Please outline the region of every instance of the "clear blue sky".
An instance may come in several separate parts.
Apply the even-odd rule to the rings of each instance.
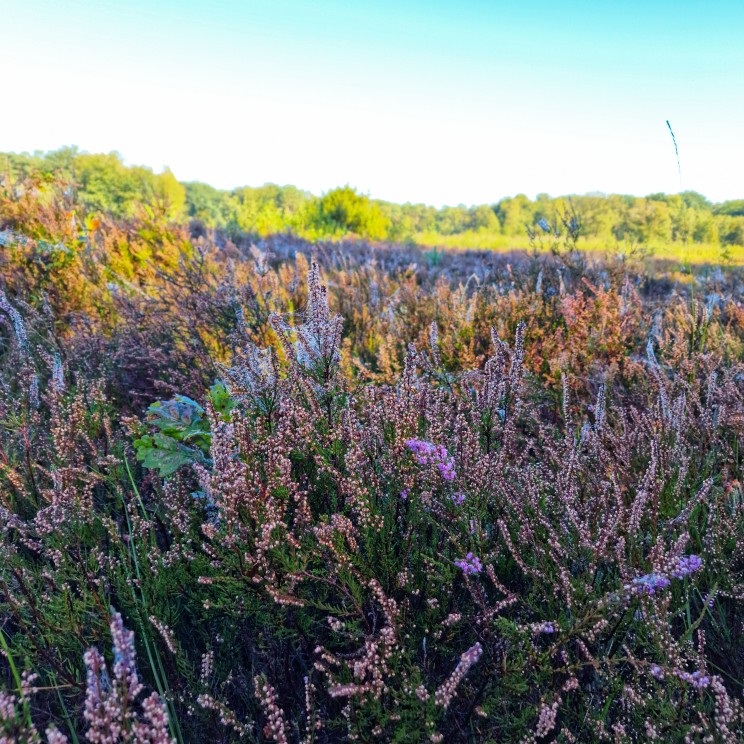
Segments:
[[[131,0],[0,0],[0,150],[46,150],[73,143],[88,151],[120,151],[128,163],[171,168],[180,180],[201,180],[222,188],[271,182],[294,185],[319,193],[346,182],[377,198],[435,204],[488,203],[510,194],[613,192],[640,194],[680,191],[674,149],[664,121],[670,119],[679,143],[683,189],[696,189],[715,201],[744,195],[744,0],[656,2],[652,0],[538,2],[377,0],[255,1]]]

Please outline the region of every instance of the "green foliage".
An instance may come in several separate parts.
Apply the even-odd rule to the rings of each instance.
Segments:
[[[224,382],[218,380],[209,388],[208,397],[214,411],[222,420],[229,421],[231,413],[237,406],[238,402],[229,392]]]
[[[0,164],[5,161],[8,169],[14,176],[28,176],[35,172],[68,180],[73,188],[77,202],[85,209],[93,212],[106,213],[118,218],[131,217],[140,209],[149,209],[159,216],[171,220],[182,218],[186,202],[186,189],[167,168],[162,174],[154,174],[150,169],[139,166],[127,167],[118,153],[102,154],[79,153],[76,148],[64,148],[44,155],[37,153],[32,156],[0,155]]]
[[[207,227],[258,237],[288,232],[308,239],[337,239],[351,236],[432,246],[492,249],[529,248],[524,231],[533,229],[542,220],[553,225],[566,210],[568,199],[541,194],[533,201],[521,193],[490,205],[433,207],[420,204],[397,204],[371,199],[346,185],[316,197],[293,186],[268,185],[223,191],[198,182],[180,184],[169,170],[154,175],[148,168],[125,166],[119,154],[83,154],[73,147],[45,153],[0,154],[0,168],[18,179],[40,174],[47,179],[64,179],[73,184],[73,198],[82,209],[123,218],[141,211],[163,220],[197,220]],[[578,250],[617,251],[624,245],[641,246],[660,256],[675,257],[682,253],[701,264],[719,258],[723,247],[728,261],[744,262],[744,201],[736,200],[714,205],[698,192],[686,191],[679,194],[652,194],[646,197],[594,194],[570,197],[571,204],[581,218],[583,228]]]
[[[367,196],[360,194],[348,186],[329,191],[317,203],[317,227],[320,231],[335,235],[342,236],[349,233],[358,236],[377,240],[386,238],[389,225],[389,220],[378,205],[370,200]]]
[[[158,431],[151,434],[144,434],[134,441],[138,461],[142,462],[144,467],[157,470],[162,477],[171,475],[182,465],[193,463],[206,464],[211,438],[208,423],[204,417],[204,409],[197,403],[186,396],[178,395],[173,399],[165,402],[159,401],[150,405],[147,412],[147,424]],[[227,407],[223,401],[223,408]]]
[[[292,186],[281,187],[273,184],[267,184],[257,188],[244,187],[233,191],[228,195],[223,194],[223,198],[227,198],[228,208],[228,226],[250,234],[264,235],[285,232],[304,223],[301,217],[308,201],[308,195]]]
[[[225,226],[228,222],[230,213],[229,206],[223,192],[207,184],[196,182],[189,182],[184,184],[187,209],[187,214],[189,218],[202,221],[206,225],[212,227],[219,225]]]
[[[728,201],[714,207],[714,213],[723,215],[734,216],[744,216],[744,199]]]

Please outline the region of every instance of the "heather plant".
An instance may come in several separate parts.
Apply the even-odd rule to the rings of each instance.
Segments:
[[[710,481],[679,499],[689,462],[671,455],[683,433],[669,439],[661,433],[675,429],[662,382],[656,406],[626,412],[647,435],[630,437],[610,428],[603,386],[594,405],[594,421],[572,434],[568,400],[563,401],[566,435],[562,444],[532,412],[533,436],[517,425],[523,414],[523,326],[512,351],[495,337],[495,352],[482,375],[467,375],[467,392],[415,371],[420,358],[423,372],[431,371],[432,359],[411,352],[398,389],[365,391],[362,410],[346,403],[335,417],[320,405],[331,394],[318,386],[333,378],[338,342],[324,302],[309,302],[306,335],[297,338],[284,384],[288,385],[273,426],[260,421],[260,406],[250,418],[215,423],[211,472],[201,469],[202,500],[214,509],[207,535],[243,553],[255,585],[293,616],[320,611],[327,632],[314,631],[304,672],[319,673],[331,700],[344,702],[345,736],[434,737],[469,727],[472,736],[495,736],[496,729],[516,737],[528,723],[516,715],[539,689],[534,736],[543,737],[555,729],[559,710],[569,739],[581,717],[597,739],[650,724],[665,738],[677,727],[689,733],[705,728],[691,709],[681,721],[672,702],[687,685],[701,692],[722,679],[705,671],[704,657],[685,643],[701,626],[711,599],[699,603],[698,616],[676,630],[670,594],[704,566],[701,556],[683,553],[690,540],[688,519],[709,509]],[[287,736],[287,721],[302,718],[282,711],[276,691],[290,684],[285,672],[277,680],[257,683],[257,696],[269,721],[266,728],[278,741]],[[469,671],[486,647],[501,671],[481,674],[480,689],[470,689],[470,715],[445,717]],[[236,580],[234,560],[214,543],[206,552],[217,572],[198,578],[206,587]],[[489,699],[506,700],[513,696],[512,722],[489,730]],[[713,696],[710,714],[722,720],[722,737],[738,714],[737,703]],[[432,684],[442,673],[458,637],[475,642],[438,686]],[[603,460],[624,449],[632,460],[648,463],[630,475],[616,462],[608,469]],[[261,452],[258,479],[257,490],[242,488],[254,451]],[[653,684],[668,679],[666,714]],[[729,586],[711,588],[720,603],[722,593],[740,591],[732,574]],[[666,483],[675,484],[662,515],[661,494]],[[690,587],[677,597],[690,613]],[[400,710],[419,707],[419,714],[407,722]],[[311,290],[320,296],[315,267],[311,268]],[[592,708],[586,697],[604,696],[603,705]],[[304,369],[311,381],[309,388],[296,379]],[[220,603],[219,594],[207,602],[210,609]],[[484,721],[472,721],[477,706]],[[283,466],[280,451],[292,453]],[[293,387],[301,397],[291,404]]]
[[[65,293],[44,295],[17,255],[3,261],[0,303],[0,645],[0,730],[7,741],[473,741],[738,741],[742,736],[744,550],[741,443],[744,438],[744,316],[737,272],[697,277],[695,289],[629,264],[565,265],[565,259],[444,253],[435,266],[410,247],[314,246],[284,238],[253,246],[230,242],[217,247],[187,237],[175,262],[159,257],[124,284],[106,271],[111,241],[132,226],[103,224],[77,280],[107,297],[70,313]],[[24,219],[20,206],[12,244],[36,256],[38,237],[18,242]],[[162,243],[162,234],[131,239]]]

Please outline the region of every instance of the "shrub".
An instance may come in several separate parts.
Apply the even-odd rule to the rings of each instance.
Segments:
[[[78,281],[86,291],[71,311],[72,294],[54,277],[42,292],[34,266],[58,228],[60,203],[17,207],[0,270],[6,289],[0,297],[0,570],[2,670],[0,729],[6,741],[238,741],[632,741],[736,741],[742,738],[744,515],[740,445],[744,434],[744,317],[737,271],[696,277],[694,295],[662,273],[651,279],[631,264],[569,264],[561,258],[444,253],[430,266],[416,249],[351,244],[330,248],[282,238],[252,246],[224,242],[220,249],[178,233],[177,260],[153,259],[147,271],[124,282],[106,273],[112,244],[121,239],[156,247],[163,234],[132,237],[136,223],[106,224],[81,239]],[[22,235],[25,223],[48,226],[48,237]]]

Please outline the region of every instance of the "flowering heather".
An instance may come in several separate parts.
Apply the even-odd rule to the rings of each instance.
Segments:
[[[671,584],[670,577],[677,579],[681,579],[692,574],[701,569],[703,564],[702,560],[698,555],[692,555],[679,557],[674,566],[667,575],[659,573],[650,573],[633,580],[632,585],[637,591],[651,595],[666,588]]]
[[[455,476],[455,469],[454,460],[443,445],[436,445],[430,442],[414,439],[410,439],[406,441],[406,445],[413,453],[419,465],[434,465],[441,475],[446,480],[454,480]]]
[[[633,581],[633,586],[637,588],[638,591],[648,593],[649,595],[653,595],[658,591],[662,590],[670,585],[670,580],[665,576],[654,573],[651,573],[635,579]]]
[[[285,742],[296,744],[372,741],[738,742],[744,740],[742,629],[744,625],[744,510],[741,444],[744,439],[744,274],[740,268],[678,276],[675,269],[564,252],[549,256],[419,250],[354,242],[318,246],[279,236],[254,244],[247,237],[170,224],[150,209],[130,220],[79,216],[73,225],[74,191],[0,182],[0,344],[0,742]]]
[[[482,657],[483,650],[480,643],[476,643],[475,645],[462,654],[456,668],[447,680],[437,690],[434,697],[436,704],[446,709],[450,705],[451,701],[455,694],[459,685],[469,671],[478,661]]]
[[[538,634],[552,634],[556,632],[556,629],[554,623],[547,621],[542,623],[537,624],[534,628],[534,632]]]
[[[4,312],[10,320],[15,334],[16,340],[20,350],[24,354],[28,352],[28,339],[24,322],[22,316],[18,311],[9,301],[5,293],[0,289],[0,311]]]
[[[675,578],[680,579],[698,571],[702,568],[702,559],[696,555],[691,555],[687,556],[684,556],[679,559],[675,568],[671,571],[670,575]]]
[[[91,648],[84,655],[86,671],[86,691],[84,715],[87,726],[86,739],[93,744],[106,744],[110,742],[127,741],[146,742],[150,744],[171,744],[174,740],[169,733],[167,713],[159,696],[153,692],[138,703],[138,698],[144,689],[139,680],[135,665],[134,633],[125,628],[120,613],[113,613],[110,628],[114,651],[113,679],[109,677],[104,659],[97,649]],[[137,706],[141,707],[141,712],[137,713]]]
[[[464,559],[454,561],[455,565],[459,567],[465,574],[476,574],[481,572],[483,568],[481,562],[478,557],[475,557],[472,552],[468,552]]]

